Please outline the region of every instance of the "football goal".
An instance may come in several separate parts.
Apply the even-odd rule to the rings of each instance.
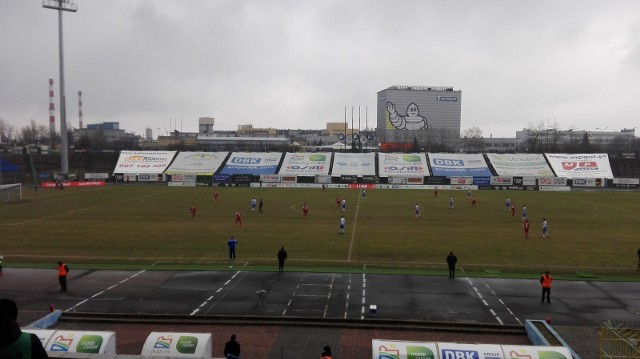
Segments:
[[[22,199],[22,187],[20,183],[10,184],[0,185],[0,201],[8,202],[13,201],[18,201]]]

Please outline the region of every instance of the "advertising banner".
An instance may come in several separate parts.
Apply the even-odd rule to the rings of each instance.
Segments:
[[[436,343],[412,342],[404,341],[382,340],[372,339],[372,349],[373,359],[387,358],[392,359],[433,359],[437,358],[437,351]]]
[[[89,180],[108,180],[109,176],[109,174],[107,173],[88,173],[88,172],[84,174],[84,179]]]
[[[513,181],[513,177],[497,176],[491,176],[490,181],[490,185],[505,186],[509,186],[514,184]]]
[[[547,359],[551,358],[556,359],[570,359],[573,357],[567,348],[559,346],[524,346],[502,345],[502,349],[507,359]]]
[[[182,174],[205,175],[211,175],[217,171],[227,156],[229,152],[179,152],[169,167],[165,172],[165,174]]]
[[[176,151],[121,151],[118,161],[114,169],[113,173],[163,173],[168,167],[176,153]]]
[[[357,176],[370,175],[376,175],[375,170],[375,153],[371,152],[372,153],[335,153],[334,158],[331,175],[335,177],[349,175]]]
[[[533,176],[537,177],[554,175],[546,160],[542,154],[503,154],[487,153],[487,158],[499,176]]]
[[[226,174],[215,174],[213,177],[213,182],[216,183],[226,183],[230,182],[230,175]]]
[[[433,175],[450,177],[459,176],[493,176],[482,154],[463,154],[441,153],[429,153],[428,155]]]
[[[261,174],[260,177],[260,181],[263,183],[279,183],[280,181],[280,176],[278,175]]]
[[[570,179],[575,178],[603,178],[610,179],[614,178],[607,153],[601,154],[553,154],[547,153],[546,156],[556,175],[560,177],[565,177]]]
[[[324,184],[328,184],[332,183],[332,177],[329,175],[316,175],[315,178],[315,183]]]
[[[211,334],[199,333],[179,333],[157,332],[151,332],[147,338],[141,352],[141,356],[150,357],[188,357],[207,358],[212,356],[212,343]]]
[[[636,178],[614,178],[613,181],[614,184],[629,185],[639,185],[640,183],[640,179]]]
[[[450,184],[470,185],[474,183],[473,181],[473,177],[467,176],[454,176],[450,178]]]
[[[80,181],[82,182],[74,181],[71,181],[67,182],[62,182],[62,186],[65,187],[101,187],[106,185],[105,181]],[[57,185],[56,182],[41,182],[40,185],[41,188],[56,188]]]
[[[286,153],[279,174],[282,175],[312,176],[319,175],[328,175],[330,169],[331,155],[330,151],[325,153]]]
[[[538,185],[541,186],[566,186],[567,184],[567,178],[549,177],[540,177],[542,178],[538,178]]]
[[[224,167],[220,172],[222,174],[250,174],[254,175],[269,174],[275,174],[283,153],[277,152],[232,152]]]
[[[51,352],[67,352],[76,353],[99,354],[115,354],[116,343],[115,342],[115,332],[67,331],[56,331],[45,346],[45,350]]]
[[[391,184],[424,184],[424,177],[416,177],[394,176],[389,176],[388,179],[388,183]]]
[[[474,176],[473,179],[473,184],[476,185],[490,185],[490,181],[491,177],[489,176]]]
[[[574,178],[572,181],[572,185],[576,187],[605,187],[606,185],[606,179],[598,178]]]
[[[187,174],[175,173],[171,175],[171,180],[175,182],[196,182],[197,175],[193,174]]]
[[[561,346],[530,346],[508,345],[480,344],[470,344],[435,342],[418,342],[372,339],[372,359],[493,359],[572,359],[569,349]]]
[[[297,176],[293,175],[284,175],[282,176],[281,177],[281,182],[284,183],[297,183]]]
[[[422,177],[430,175],[428,169],[428,165],[426,161],[426,155],[423,153],[404,154],[400,153],[378,153],[378,163],[379,175],[380,177],[397,176],[401,176]]]

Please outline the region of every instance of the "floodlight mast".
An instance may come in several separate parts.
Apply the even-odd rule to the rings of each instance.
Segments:
[[[43,0],[42,5],[45,8],[53,9],[58,11],[59,53],[59,62],[60,112],[61,161],[61,171],[63,175],[67,175],[69,171],[68,168],[68,141],[66,117],[65,81],[64,72],[63,30],[63,26],[62,11],[77,12],[77,5],[70,0]]]

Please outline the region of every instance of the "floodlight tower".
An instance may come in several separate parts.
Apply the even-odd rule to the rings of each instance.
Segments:
[[[58,10],[59,59],[60,107],[61,155],[61,171],[63,175],[68,174],[68,142],[66,116],[65,91],[64,63],[63,40],[63,22],[62,11],[77,12],[77,5],[70,0],[43,0],[42,5],[45,8]]]

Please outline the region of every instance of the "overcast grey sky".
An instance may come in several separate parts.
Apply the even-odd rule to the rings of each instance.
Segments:
[[[252,124],[256,127],[322,129],[326,122],[344,121],[344,106],[362,106],[362,121],[367,106],[369,126],[375,126],[376,92],[393,85],[451,86],[462,91],[462,130],[476,126],[482,129],[485,137],[514,137],[515,131],[541,122],[557,123],[561,128],[617,130],[636,127],[640,121],[640,1],[540,0],[503,1],[461,0],[436,1],[422,0],[270,0],[192,0],[188,1],[146,0],[74,0],[79,9],[77,13],[64,13],[64,30],[67,118],[72,127],[78,127],[77,91],[83,91],[84,124],[117,121],[121,129],[142,134],[147,126],[153,129],[154,136],[167,130],[197,131],[198,117],[216,117],[215,129],[236,129],[239,124]],[[48,127],[48,78],[55,79],[56,106],[59,110],[57,11],[42,8],[40,0],[0,0],[0,118],[18,128],[28,124],[31,119]]]

